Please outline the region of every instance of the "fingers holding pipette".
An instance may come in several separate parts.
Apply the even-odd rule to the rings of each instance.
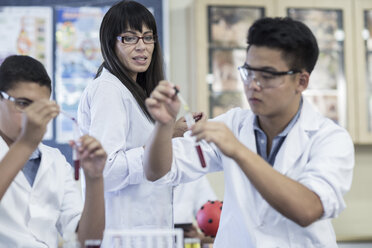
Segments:
[[[146,105],[147,109],[153,118],[160,123],[165,124],[173,123],[175,120],[180,107],[180,103],[175,96],[175,92],[174,85],[167,81],[161,81],[158,86],[154,89],[149,98],[146,99]]]
[[[50,121],[58,115],[59,111],[59,106],[55,102],[48,99],[43,99],[35,101],[26,108],[24,110],[22,114],[22,123],[20,133],[17,139],[21,139],[29,143],[37,146],[42,139],[47,129],[47,126]]]
[[[175,96],[177,92],[177,88],[175,88],[175,85],[167,81],[163,80],[161,81],[160,81],[158,85],[152,92],[150,96],[153,100],[154,99],[159,102],[172,103],[170,102],[174,101],[174,96]]]

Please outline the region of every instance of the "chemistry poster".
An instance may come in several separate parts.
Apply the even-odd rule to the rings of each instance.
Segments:
[[[48,7],[0,7],[0,64],[8,55],[28,55],[40,61],[45,67],[50,77],[53,78],[52,69],[53,58],[52,57],[52,25],[53,21],[52,16],[52,8]],[[52,124],[50,124],[46,133],[43,139],[51,139],[53,135],[52,130]]]
[[[99,40],[99,30],[102,18],[109,7],[61,7],[56,9],[56,68],[55,75],[56,99],[62,110],[66,112],[71,116],[76,117],[79,102],[81,94],[89,81],[93,80],[98,68],[102,62]],[[57,119],[56,126],[56,143],[65,143],[73,138],[73,122],[64,116],[60,115]]]

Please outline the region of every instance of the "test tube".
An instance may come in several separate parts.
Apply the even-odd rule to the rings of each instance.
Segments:
[[[75,147],[74,147],[72,152],[73,154],[74,171],[74,176],[75,180],[79,180],[79,174],[80,164],[80,160],[77,153],[79,152],[77,150],[79,145],[77,142],[80,136],[79,133],[79,128],[76,121],[73,126],[73,135],[75,143]]]
[[[79,159],[77,150],[79,145],[78,141],[80,137],[79,128],[79,126],[77,120],[64,111],[60,110],[60,114],[61,112],[62,114],[73,122],[73,138],[75,142],[75,146],[72,151],[72,155],[74,166],[74,178],[75,180],[79,180],[79,179],[80,159]]]
[[[192,115],[186,102],[179,92],[179,90],[175,87],[174,86],[175,93],[178,97],[182,104],[186,113],[184,116],[187,125],[189,129],[195,124],[195,121]],[[204,157],[203,152],[200,145],[200,142],[196,142],[195,146],[200,162],[202,167],[204,168],[206,167],[206,163]]]

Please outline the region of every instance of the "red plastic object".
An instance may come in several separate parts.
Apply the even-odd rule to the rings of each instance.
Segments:
[[[198,212],[196,217],[198,225],[202,232],[207,236],[215,237],[217,233],[219,225],[220,217],[222,209],[223,202],[219,201],[209,201],[203,205]]]

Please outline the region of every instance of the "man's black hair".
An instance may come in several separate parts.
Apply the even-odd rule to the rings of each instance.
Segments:
[[[316,39],[310,29],[303,23],[292,19],[288,17],[282,18],[279,17],[275,18],[262,18],[257,21],[249,28],[247,40],[248,45],[247,52],[251,46],[254,45],[259,47],[263,46],[274,49],[278,49],[283,51],[283,59],[285,59],[292,70],[299,70],[304,69],[308,72],[311,73],[316,63],[319,54],[319,50]]]
[[[51,91],[51,81],[43,65],[37,60],[29,56],[21,55],[13,55],[6,58],[3,62],[0,67],[0,91],[7,91],[15,87],[17,83],[22,82],[30,82],[39,84],[39,85],[48,87]]]

